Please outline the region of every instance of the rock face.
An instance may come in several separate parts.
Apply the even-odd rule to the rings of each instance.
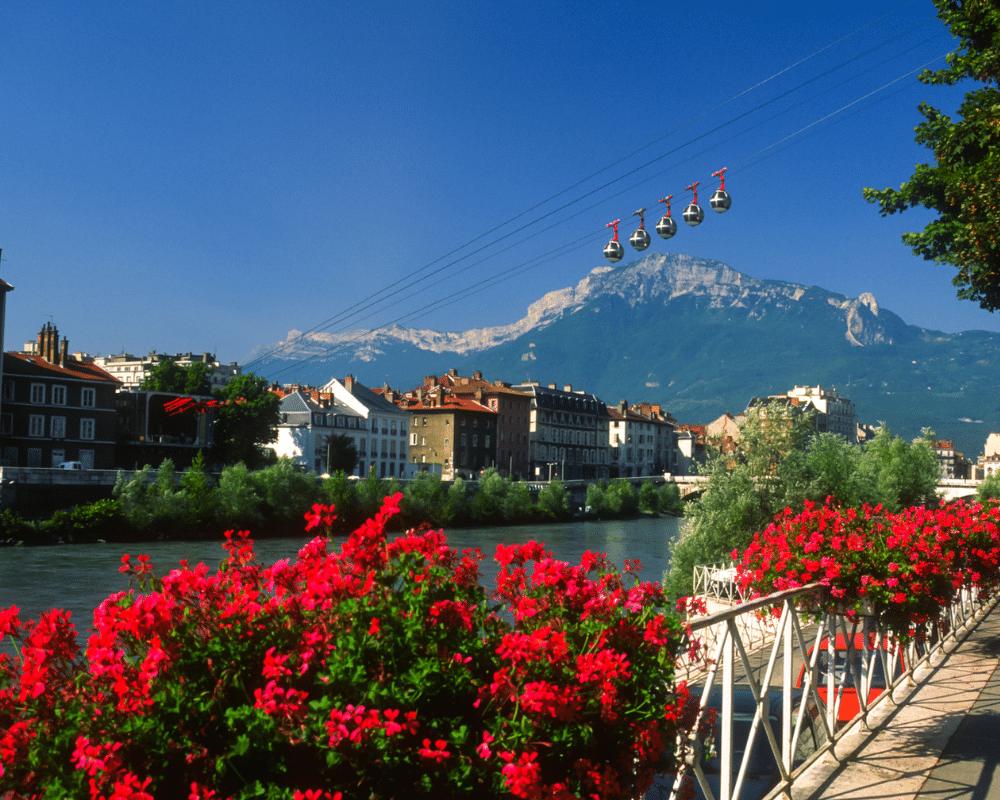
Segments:
[[[683,255],[652,254],[621,267],[598,266],[575,286],[551,292],[530,305],[524,318],[507,325],[453,332],[405,328],[395,325],[376,331],[361,330],[335,334],[290,332],[285,342],[287,357],[314,355],[319,352],[351,351],[356,361],[372,362],[396,344],[405,344],[434,353],[468,354],[487,350],[546,328],[557,321],[586,308],[597,308],[611,300],[619,300],[631,308],[653,305],[662,306],[686,299],[705,312],[726,312],[730,318],[743,317],[748,320],[762,320],[798,310],[816,314],[818,304],[825,302],[842,317],[843,337],[852,344],[863,347],[893,343],[893,331],[902,320],[880,318],[876,299],[868,292],[853,300],[815,287],[749,277],[720,262]]]

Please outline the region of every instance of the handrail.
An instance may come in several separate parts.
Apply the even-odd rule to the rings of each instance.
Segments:
[[[686,772],[693,773],[707,800],[738,800],[751,782],[759,794],[762,779],[750,771],[765,756],[774,769],[767,778],[775,783],[765,796],[774,797],[786,791],[801,772],[858,724],[868,724],[870,712],[905,681],[912,681],[914,669],[983,612],[988,604],[977,598],[974,589],[963,589],[942,614],[942,625],[933,625],[901,644],[886,630],[875,625],[873,617],[847,617],[842,614],[809,610],[809,599],[822,585],[811,584],[747,601],[689,622],[692,632],[700,635],[710,655],[702,663],[679,662],[678,678],[686,673],[689,684],[701,691],[699,716],[711,706],[718,712],[717,772],[706,773],[703,742],[691,741],[693,756],[677,775],[654,784],[662,797],[677,798]],[[767,641],[747,645],[748,619],[777,611],[777,619]]]

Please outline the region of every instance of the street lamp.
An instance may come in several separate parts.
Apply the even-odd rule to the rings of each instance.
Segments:
[[[546,462],[549,469],[548,478],[548,482],[551,483],[552,477],[552,467],[558,465],[558,462]]]

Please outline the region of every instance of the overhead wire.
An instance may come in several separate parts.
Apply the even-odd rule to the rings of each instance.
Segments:
[[[594,173],[570,187],[533,206],[529,209],[501,224],[454,250],[407,276],[403,281],[409,281],[398,286],[390,292],[385,290],[376,293],[350,308],[346,309],[333,317],[309,330],[300,334],[293,340],[286,340],[254,359],[248,366],[270,362],[281,355],[289,349],[305,339],[309,334],[326,329],[339,322],[355,317],[360,314],[419,284],[467,259],[476,254],[495,246],[500,243],[536,224],[577,204],[588,197],[592,196],[630,176],[639,172],[694,143],[702,141],[709,136],[762,109],[775,103],[781,99],[804,87],[813,83],[820,79],[873,52],[927,24],[926,20],[891,38],[890,38],[859,54],[852,56],[839,64],[799,84],[793,88],[783,92],[734,117],[704,133],[681,144],[641,165],[627,171],[614,179],[577,196],[573,200],[545,213],[509,232],[446,264],[417,280],[412,280],[415,276],[425,271],[432,265],[439,262],[447,256],[458,252],[462,249],[509,224],[513,221],[522,217],[531,211],[541,207],[553,199],[563,195],[571,189],[580,186],[590,179],[606,171],[613,166],[620,164],[645,149],[675,132],[684,128],[737,98],[744,95],[807,60],[817,54],[854,35],[850,34],[833,43],[822,48],[811,56],[801,60],[794,65],[785,68],[766,80],[759,83],[755,86],[742,92],[708,112],[702,114],[681,126],[674,131],[659,138],[639,149]],[[808,129],[814,125],[820,124],[823,120],[833,116],[874,94],[916,72],[918,70],[913,70],[858,99],[816,121],[794,133],[772,144],[767,148],[743,159],[736,164],[741,165],[770,148],[774,147]],[[410,294],[412,296],[470,269],[470,268],[511,249],[540,234],[549,231],[553,227],[568,220],[565,219],[548,228],[538,231],[506,247],[456,271],[445,277],[440,278],[430,285]],[[486,279],[456,292],[447,297],[456,297],[452,302],[456,302],[463,292],[470,292],[475,293],[483,290],[498,281],[494,275],[492,278]],[[535,259],[530,260],[514,266],[500,275],[505,275],[509,273],[518,274],[525,269],[533,268],[539,264],[531,264]],[[430,308],[439,308],[441,303],[448,298],[442,298],[420,309],[410,312],[399,319],[408,319]],[[623,189],[584,210],[588,210],[604,203],[608,200],[650,180],[657,176],[650,177],[628,189]],[[836,87],[825,90],[817,95],[792,107],[792,109],[843,85],[843,82]],[[748,128],[741,133],[736,134],[725,141],[729,141],[766,122],[764,121]],[[791,109],[786,109],[770,118],[770,120],[787,112]],[[875,22],[858,29],[855,33],[860,32]],[[886,61],[898,58],[901,54],[897,54]],[[910,50],[923,44],[923,42],[910,48]],[[381,326],[373,330],[381,330],[386,326]],[[277,374],[283,373],[286,369],[281,369]],[[675,169],[677,165],[675,164],[668,169]],[[388,324],[397,324],[395,320]],[[311,340],[311,344],[316,344],[315,340]],[[577,240],[568,244],[573,245]],[[716,144],[711,147],[716,147],[720,144]],[[581,238],[587,239],[590,235]],[[888,14],[879,19],[884,19]],[[688,158],[679,163],[684,163]],[[662,171],[656,175],[662,175]],[[593,236],[597,236],[596,232]]]

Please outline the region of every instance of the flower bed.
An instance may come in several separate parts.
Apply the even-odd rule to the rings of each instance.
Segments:
[[[217,573],[184,563],[159,580],[146,557],[124,558],[122,568],[140,587],[108,597],[94,613],[94,632],[82,653],[69,614],[55,609],[34,622],[19,620],[16,607],[0,611],[0,633],[20,643],[18,658],[0,657],[0,797],[113,798],[375,798],[434,794],[440,797],[607,798],[640,795],[656,770],[674,768],[660,759],[684,735],[694,716],[684,686],[674,684],[673,664],[688,640],[681,621],[665,612],[661,587],[617,573],[602,556],[587,552],[577,567],[553,560],[540,543],[498,548],[498,587],[492,598],[478,583],[479,551],[452,551],[441,532],[416,530],[389,541],[384,524],[399,508],[396,494],[335,553],[323,536],[303,547],[296,561],[260,566],[247,533],[227,534],[228,558]],[[317,506],[306,516],[310,527],[330,525],[333,508]]]
[[[937,620],[942,607],[949,605],[962,587],[974,587],[984,596],[1000,586],[1000,507],[995,503],[956,503],[935,510],[917,506],[892,515],[879,506],[857,510],[839,508],[829,503],[821,506],[810,503],[798,515],[788,509],[765,530],[757,534],[742,556],[734,551],[733,557],[738,560],[737,581],[742,591],[752,597],[765,596],[773,592],[814,583],[821,584],[819,608],[830,611],[845,610],[852,615],[868,613],[902,639],[912,635],[913,626]]]

